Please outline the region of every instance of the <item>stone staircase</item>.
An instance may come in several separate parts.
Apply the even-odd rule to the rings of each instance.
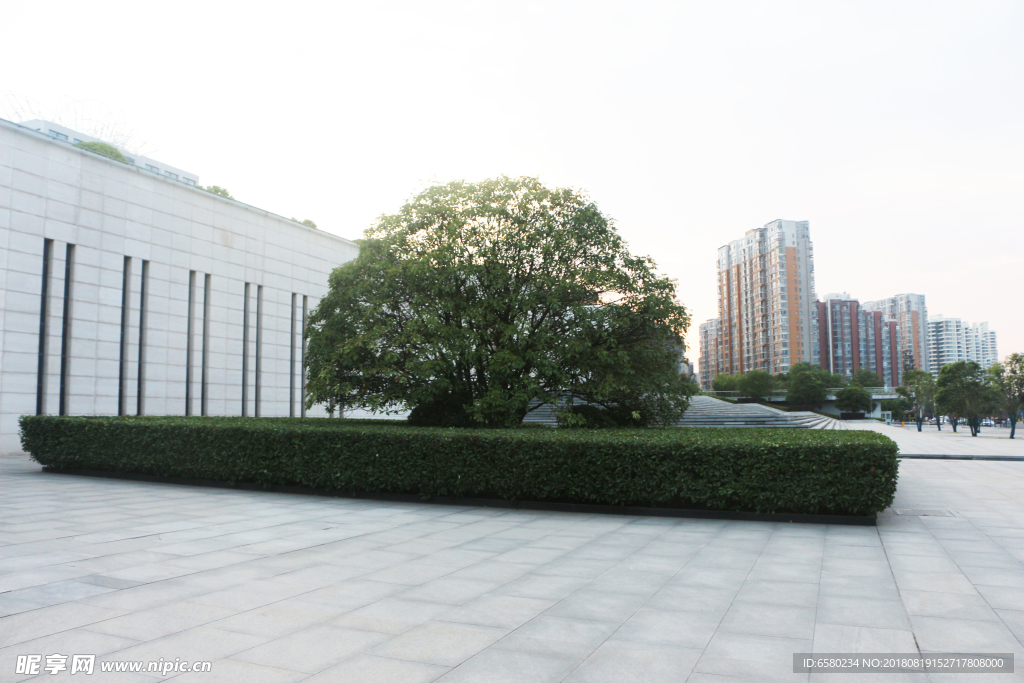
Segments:
[[[840,421],[811,412],[788,412],[760,404],[735,404],[704,395],[691,397],[690,405],[678,426],[753,428],[824,429],[846,429],[845,425]],[[523,423],[556,425],[555,407],[551,405],[545,405],[529,412]]]
[[[684,426],[725,427],[750,428],[754,427],[771,428],[836,429],[846,429],[842,422],[810,411],[798,411],[788,412],[767,405],[750,403],[744,404],[735,404],[717,399],[710,396],[699,395],[692,398],[690,406],[678,424]]]

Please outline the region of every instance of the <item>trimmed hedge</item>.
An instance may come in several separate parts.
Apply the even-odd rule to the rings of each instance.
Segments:
[[[453,497],[754,512],[868,515],[884,510],[893,502],[898,474],[897,444],[879,433],[860,431],[686,428],[586,430],[528,429],[464,429],[413,427],[401,422],[329,419],[170,417],[78,417],[22,416],[22,445],[40,464],[66,470],[88,470],[275,486],[301,486],[341,492],[415,494],[425,497]]]

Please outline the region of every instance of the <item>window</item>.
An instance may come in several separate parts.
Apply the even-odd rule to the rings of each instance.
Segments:
[[[150,171],[158,173],[160,172],[160,169],[157,167],[147,163],[146,165],[145,163],[145,168]]]
[[[73,140],[74,144],[81,144],[83,141],[79,139],[75,138]]]
[[[53,138],[66,141],[68,140],[68,136],[53,130],[49,130],[49,135]]]
[[[178,179],[179,176],[176,174],[165,170],[164,173],[167,176],[174,179]]]
[[[196,185],[196,181],[192,179],[188,178],[182,178],[183,181],[187,184],[194,186]]]

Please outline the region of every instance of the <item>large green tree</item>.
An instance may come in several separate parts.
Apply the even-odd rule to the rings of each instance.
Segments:
[[[789,388],[787,392],[787,403],[791,405],[814,408],[820,408],[827,399],[827,388],[821,377],[829,377],[828,373],[812,372],[799,372],[795,374],[791,372],[789,376]]]
[[[856,413],[864,413],[871,412],[873,406],[870,393],[866,391],[863,387],[857,384],[854,384],[836,391],[835,407],[843,412]]]
[[[762,399],[770,395],[774,387],[774,377],[769,373],[762,370],[752,370],[741,377],[738,384],[739,390],[744,396],[756,399]]]
[[[964,418],[967,422],[972,436],[977,436],[981,425],[981,419],[998,409],[998,398],[986,379],[984,371],[978,363],[971,361],[959,361],[942,367],[936,382],[935,402],[939,411]]]
[[[652,259],[631,255],[610,221],[581,192],[547,188],[536,179],[503,177],[475,184],[456,182],[427,189],[367,231],[358,257],[331,273],[329,291],[312,314],[308,334],[308,402],[385,411],[411,410],[410,420],[421,424],[505,426],[518,424],[534,405],[564,400],[608,407],[635,417],[638,423],[670,423],[680,417],[696,387],[679,374],[684,338],[690,319],[686,308],[677,301],[674,282],[656,273]]]
[[[884,387],[884,379],[878,374],[865,368],[859,368],[853,373],[852,382],[864,388]]]
[[[927,371],[917,369],[905,371],[903,379],[903,385],[896,389],[897,394],[909,402],[919,431],[922,431],[923,420],[926,412],[932,410],[936,388],[934,377]]]
[[[1013,353],[1002,363],[998,363],[990,367],[986,371],[988,382],[998,398],[999,406],[1006,413],[1011,424],[1010,439],[1015,438],[1015,429],[1024,405],[1024,353]]]

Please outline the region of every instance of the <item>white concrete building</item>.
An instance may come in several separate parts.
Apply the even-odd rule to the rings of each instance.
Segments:
[[[0,453],[20,450],[17,420],[23,414],[115,415],[119,414],[288,416],[303,414],[302,332],[305,316],[326,291],[329,271],[358,254],[355,243],[242,203],[216,196],[168,175],[92,153],[45,132],[0,120]]]
[[[984,370],[999,362],[996,331],[990,331],[987,321],[980,323],[964,325],[965,351],[966,359],[978,363]]]
[[[937,377],[941,368],[945,365],[967,359],[966,354],[966,342],[962,320],[958,318],[950,318],[939,314],[928,318],[928,343],[930,363],[929,370]]]
[[[943,366],[963,360],[976,362],[984,369],[999,362],[996,333],[990,330],[987,322],[973,324],[964,322],[959,318],[950,318],[940,315],[930,317],[928,323],[929,333],[929,352],[931,359],[930,371],[937,377]]]
[[[124,154],[130,164],[190,185],[197,185],[199,180],[198,176],[192,173],[145,156],[136,154],[116,145],[112,145]],[[52,122],[40,119],[33,119],[17,124],[45,134],[55,139],[75,144],[83,142],[106,142],[99,139]]]

